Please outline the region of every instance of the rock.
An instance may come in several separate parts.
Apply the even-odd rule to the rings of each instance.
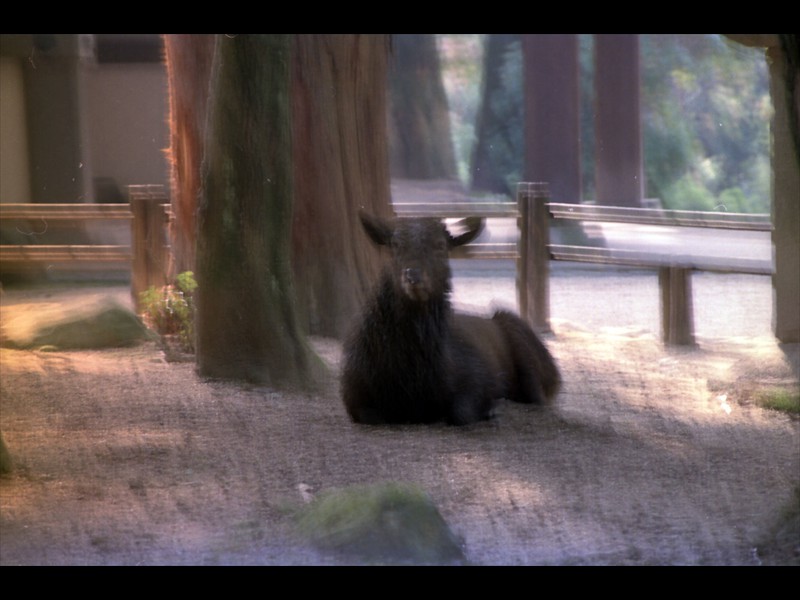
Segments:
[[[384,483],[365,486],[355,486],[327,491],[312,500],[300,513],[298,523],[301,531],[319,548],[334,551],[370,563],[445,564],[459,564],[465,561],[460,542],[451,531],[431,499],[416,486],[398,483]]]
[[[92,301],[85,301],[39,306],[14,315],[4,323],[2,345],[18,349],[90,349],[125,346],[131,345],[143,340],[152,339],[153,335],[133,312],[112,298],[103,297]]]

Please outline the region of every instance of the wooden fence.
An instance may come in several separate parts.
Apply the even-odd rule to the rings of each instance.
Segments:
[[[554,221],[624,223],[647,226],[709,228],[754,231],[772,231],[771,215],[668,210],[653,208],[633,208],[550,202],[548,184],[523,182],[518,185],[516,202],[454,202],[430,204],[418,203],[403,203],[393,205],[398,216],[435,216],[445,218],[480,216],[487,218],[517,218],[519,234],[516,242],[490,243],[473,243],[453,251],[454,258],[515,259],[517,266],[518,311],[537,331],[550,332],[550,261],[557,260],[649,268],[657,269],[660,293],[662,338],[666,344],[691,345],[695,343],[691,280],[691,272],[696,270],[767,275],[773,274],[772,266],[755,259],[716,257],[679,257],[651,251],[636,251],[604,246],[583,246],[550,244],[550,231]]]
[[[152,285],[159,287],[165,284],[169,255],[169,247],[166,226],[170,217],[170,209],[163,186],[130,186],[130,204],[0,204],[0,222],[31,238],[45,237],[47,230],[55,224],[82,224],[92,221],[129,221],[131,229],[131,245],[29,243],[0,245],[0,273],[27,272],[34,268],[83,270],[90,269],[130,269],[132,294],[137,303],[140,292]]]
[[[428,216],[442,218],[462,218],[472,216],[488,218],[516,218],[519,232],[516,241],[500,242],[475,242],[455,248],[452,253],[452,258],[485,259],[512,259],[516,260],[517,280],[517,298],[520,315],[539,329],[549,329],[549,323],[536,320],[541,313],[535,308],[546,306],[546,283],[536,276],[534,263],[532,257],[536,251],[543,252],[538,246],[543,238],[535,229],[540,223],[533,217],[536,206],[542,207],[549,198],[548,186],[543,183],[520,184],[516,201],[502,201],[486,202],[474,201],[425,203],[403,202],[392,204],[396,214],[401,217]]]
[[[704,257],[678,258],[658,252],[634,251],[610,247],[558,245],[549,243],[552,221],[602,222],[679,227],[692,227],[763,231],[772,230],[770,215],[756,215],[551,203],[547,183],[523,183],[518,184],[516,201],[504,202],[453,201],[432,203],[399,202],[392,205],[398,216],[433,216],[441,218],[461,218],[469,216],[516,219],[519,233],[516,241],[473,243],[454,249],[453,258],[496,259],[516,260],[519,314],[540,331],[550,331],[550,260],[631,266],[657,269],[660,291],[663,341],[668,344],[694,345],[691,272],[697,270],[771,275],[772,267],[757,260]],[[0,245],[0,272],[29,269],[33,265],[53,267],[98,265],[102,268],[115,264],[130,268],[133,299],[138,302],[140,292],[152,285],[159,287],[165,284],[170,257],[166,225],[170,218],[170,208],[163,186],[129,186],[130,204],[0,204],[0,220],[15,223],[17,230],[28,232],[54,221],[129,220],[131,224],[131,246],[30,244]]]
[[[549,304],[549,264],[551,260],[570,261],[640,267],[657,269],[660,292],[662,335],[663,343],[677,345],[691,345],[695,344],[691,279],[691,273],[697,270],[730,273],[772,275],[773,267],[759,260],[743,258],[679,255],[647,251],[635,251],[611,247],[576,246],[550,244],[550,225],[556,220],[591,222],[624,223],[649,226],[690,227],[769,232],[773,229],[769,214],[749,214],[670,210],[553,203],[548,202],[546,194],[539,194],[530,210],[534,215],[533,236],[538,239],[531,245],[531,276],[538,281],[531,286],[538,290],[530,320],[541,329],[549,330],[550,309]],[[530,196],[521,183],[519,197]]]

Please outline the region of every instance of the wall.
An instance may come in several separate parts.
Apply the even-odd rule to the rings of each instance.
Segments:
[[[169,145],[167,83],[165,66],[158,63],[102,63],[86,71],[86,93],[87,121],[94,178],[112,178],[125,195],[127,184],[168,184],[169,173],[164,151]]]
[[[3,132],[0,136],[0,202],[8,203],[31,202],[29,161],[29,152],[22,67],[19,58],[0,56],[0,128]]]

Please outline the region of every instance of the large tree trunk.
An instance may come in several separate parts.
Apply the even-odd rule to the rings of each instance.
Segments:
[[[321,362],[307,346],[298,326],[290,262],[291,238],[292,166],[290,92],[290,37],[283,35],[217,36],[209,105],[209,124],[203,173],[203,189],[198,214],[197,273],[197,367],[202,376],[245,380],[278,387],[310,387],[321,374]]]
[[[525,107],[524,126],[525,135],[523,181],[548,182],[551,198],[555,202],[577,203],[581,197],[581,158],[580,135],[578,36],[574,34],[524,34],[522,38],[524,81],[524,103]]]
[[[471,189],[477,191],[500,193],[507,194],[516,191],[509,187],[508,177],[512,172],[522,173],[522,137],[519,133],[519,125],[523,120],[522,109],[519,103],[511,102],[512,92],[504,86],[503,71],[508,53],[519,40],[519,34],[489,34],[484,45],[483,76],[480,108],[476,121],[476,141],[471,158]]]
[[[357,214],[360,207],[379,215],[390,215],[388,152],[386,140],[386,78],[388,38],[381,35],[325,35],[296,35],[293,48],[292,100],[293,115],[294,173],[293,264],[300,316],[307,331],[313,334],[341,338],[378,274],[379,252],[370,245],[360,226]]]
[[[411,179],[456,179],[457,173],[449,118],[449,106],[441,75],[441,69],[434,34],[397,34],[392,37],[393,62],[390,73],[391,91],[390,150],[390,168],[392,177]]]
[[[170,234],[172,254],[172,275],[195,269],[196,218],[197,203],[201,185],[201,165],[203,157],[209,86],[215,39],[213,35],[179,34],[164,35],[169,93],[170,147],[168,151],[170,169],[172,220],[170,226]]]
[[[595,34],[594,39],[595,99],[594,107],[595,127],[595,196],[597,204],[614,206],[641,207],[645,189],[640,109],[640,79],[639,34]]]

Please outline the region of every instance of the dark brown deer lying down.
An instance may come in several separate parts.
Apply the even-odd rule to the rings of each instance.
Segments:
[[[367,234],[377,244],[390,247],[392,258],[354,331],[346,342],[342,381],[342,396],[347,411],[353,421],[361,423],[427,423],[439,421],[462,425],[490,418],[497,402],[503,398],[524,403],[546,404],[553,400],[560,386],[560,375],[553,357],[531,328],[511,312],[497,311],[491,319],[454,313],[450,304],[451,280],[449,249],[472,241],[481,231],[484,222],[479,218],[464,219],[467,232],[453,237],[439,219],[424,218],[385,220],[361,212],[360,217]]]

